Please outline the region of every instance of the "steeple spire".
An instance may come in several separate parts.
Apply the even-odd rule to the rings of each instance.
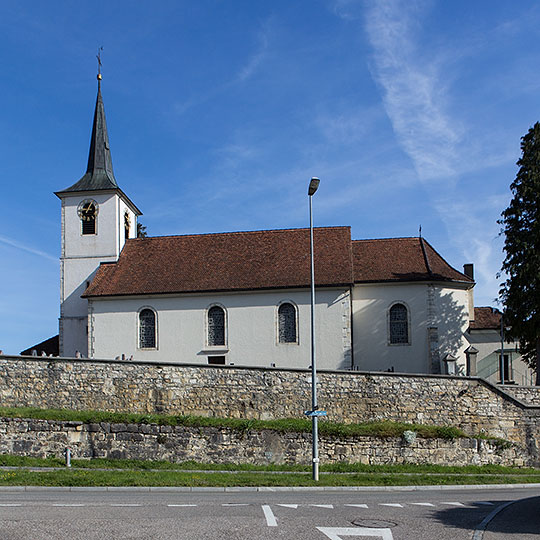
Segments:
[[[98,53],[98,90],[94,114],[87,169],[85,175],[76,183],[63,191],[93,191],[98,190],[119,189],[114,175],[108,137],[106,121],[103,101],[101,93],[101,63],[100,56]]]

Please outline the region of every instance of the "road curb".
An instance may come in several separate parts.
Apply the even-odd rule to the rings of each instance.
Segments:
[[[176,487],[158,486],[154,487],[90,486],[0,486],[0,492],[42,492],[46,491],[61,492],[89,492],[93,491],[106,492],[191,492],[286,492],[336,492],[389,491],[442,491],[500,489],[540,489],[540,483],[533,484],[489,484],[467,485],[423,486],[314,486],[292,486],[288,487],[280,486],[271,487],[265,486],[256,487],[252,486],[206,487],[201,486],[185,487]]]

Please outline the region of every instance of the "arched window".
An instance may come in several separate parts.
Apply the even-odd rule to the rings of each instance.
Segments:
[[[409,344],[408,312],[407,308],[404,304],[396,303],[389,309],[389,338],[390,344]]]
[[[278,309],[278,321],[279,343],[297,343],[297,338],[296,310],[294,305],[290,303],[282,303]]]
[[[124,215],[124,238],[125,242],[128,238],[129,240],[130,230],[130,220],[129,213],[126,211]]]
[[[78,214],[81,220],[81,227],[83,235],[92,235],[96,234],[96,219],[98,211],[97,203],[92,200],[87,200],[82,202],[79,206],[78,210]]]
[[[143,349],[156,348],[156,317],[154,311],[148,308],[142,309],[139,314],[139,348]]]
[[[208,346],[225,346],[225,313],[224,309],[218,306],[213,306],[208,311]]]

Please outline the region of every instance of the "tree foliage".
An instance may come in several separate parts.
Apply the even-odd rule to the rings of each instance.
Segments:
[[[143,238],[147,237],[147,235],[146,226],[142,225],[142,223],[138,222],[137,225],[137,238]]]
[[[524,359],[536,372],[536,383],[540,385],[540,163],[540,123],[537,122],[521,140],[522,157],[517,162],[519,170],[511,186],[513,197],[508,207],[502,214],[502,218],[499,222],[502,226],[501,234],[505,235],[504,251],[506,256],[501,269],[507,276],[506,281],[501,285],[500,296],[505,308],[505,325],[510,327],[506,337],[520,342],[520,351]]]

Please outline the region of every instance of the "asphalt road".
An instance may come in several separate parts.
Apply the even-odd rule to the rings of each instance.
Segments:
[[[216,492],[211,490],[191,492],[165,491],[147,492],[128,490],[115,491],[87,490],[66,492],[45,489],[28,491],[0,491],[0,540],[100,539],[115,540],[153,539],[157,540],[200,539],[248,540],[252,539],[336,540],[354,538],[381,538],[385,540],[470,540],[481,523],[503,504],[520,499],[540,496],[540,488],[529,489],[483,489],[355,491],[261,491]],[[476,534],[478,539],[488,540],[510,538],[516,526],[516,512],[511,510],[514,506],[523,510],[519,519],[522,533],[514,538],[540,537],[540,531],[527,530],[526,519],[530,511],[540,515],[539,499],[528,500],[527,505],[511,505],[491,519],[484,534],[480,529]],[[495,524],[498,530],[490,530],[490,524]]]

